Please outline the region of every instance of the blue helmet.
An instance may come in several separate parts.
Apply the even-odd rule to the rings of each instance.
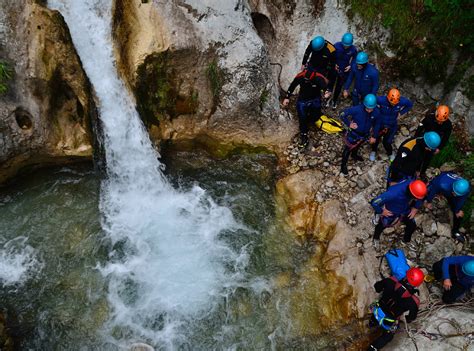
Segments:
[[[377,104],[377,100],[374,94],[370,94],[366,95],[363,101],[364,106],[367,108],[371,109],[375,108]]]
[[[458,196],[462,196],[466,195],[469,191],[470,186],[469,182],[465,179],[462,178],[457,180],[453,183],[453,192]]]
[[[437,149],[440,144],[441,140],[441,139],[438,133],[431,131],[430,132],[426,132],[423,137],[425,143],[427,147],[433,150]]]
[[[346,33],[342,36],[342,40],[341,41],[344,46],[351,46],[353,43],[353,35],[350,33]]]
[[[321,36],[317,36],[312,40],[311,44],[314,51],[318,51],[322,49],[324,47],[325,43],[325,39]]]
[[[466,262],[462,265],[462,271],[467,275],[472,277],[473,275],[474,277],[474,259],[473,259]]]
[[[361,64],[359,65],[366,64],[368,61],[368,54],[364,52],[359,52],[356,57],[356,64]]]

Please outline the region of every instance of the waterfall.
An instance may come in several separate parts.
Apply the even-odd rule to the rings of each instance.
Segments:
[[[243,274],[239,264],[245,254],[230,249],[219,237],[224,232],[232,232],[239,228],[229,209],[218,205],[198,186],[187,192],[177,190],[172,187],[160,170],[159,156],[153,147],[135,108],[133,100],[118,76],[114,62],[111,28],[112,0],[48,0],[48,6],[61,12],[68,24],[74,44],[99,100],[99,114],[103,124],[107,176],[101,186],[100,210],[103,216],[103,228],[113,245],[108,265],[100,268],[108,282],[108,300],[111,308],[109,321],[103,330],[110,342],[122,346],[138,341],[148,342],[159,348],[174,349],[189,344],[188,338],[194,324],[212,313],[221,301],[226,291],[237,283]]]

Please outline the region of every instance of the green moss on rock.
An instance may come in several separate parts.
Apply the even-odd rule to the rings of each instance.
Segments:
[[[174,60],[173,57],[180,53],[173,53],[167,51],[159,53],[155,53],[147,57],[137,70],[137,82],[135,86],[135,94],[137,102],[137,108],[142,118],[147,125],[159,125],[159,122],[165,118],[173,118],[179,115],[186,114],[192,114],[196,112],[199,105],[199,95],[192,87],[187,94],[180,93],[180,83],[173,64]]]

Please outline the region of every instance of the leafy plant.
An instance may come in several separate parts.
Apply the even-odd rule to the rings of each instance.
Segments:
[[[6,62],[2,61],[0,61],[0,95],[4,94],[8,91],[8,87],[7,83],[13,76],[13,72],[12,70]]]
[[[263,109],[265,105],[268,100],[269,96],[269,92],[267,88],[264,88],[261,93],[260,95],[259,102],[259,106],[260,110],[264,110]]]
[[[210,83],[212,95],[213,95],[214,99],[218,99],[223,85],[224,83],[224,79],[222,70],[219,68],[216,60],[215,60],[210,63],[209,64],[207,69],[206,72]]]

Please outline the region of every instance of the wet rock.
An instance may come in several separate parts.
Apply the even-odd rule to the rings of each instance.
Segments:
[[[147,344],[143,343],[135,343],[130,347],[130,351],[154,351],[155,349],[151,346]]]

